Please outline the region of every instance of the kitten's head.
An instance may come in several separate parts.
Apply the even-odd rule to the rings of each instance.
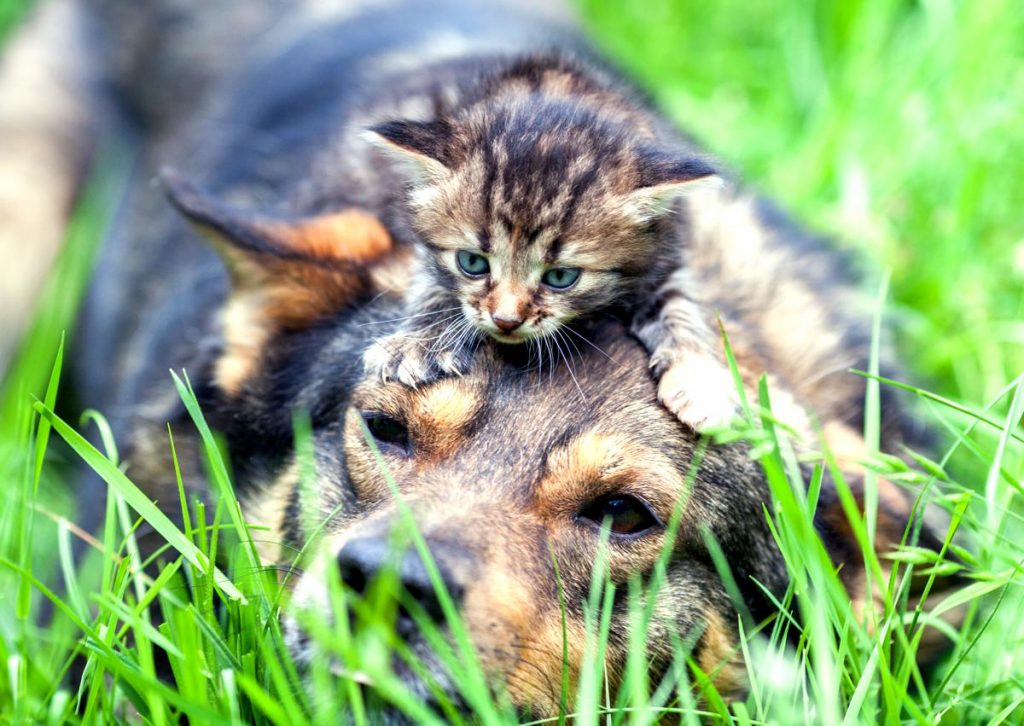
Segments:
[[[711,178],[715,170],[694,153],[658,147],[643,130],[619,120],[623,115],[569,98],[551,98],[536,94],[521,94],[510,98],[485,101],[453,115],[428,122],[392,121],[373,128],[371,138],[401,162],[408,179],[410,208],[414,225],[433,254],[430,260],[439,282],[456,296],[466,316],[482,331],[507,344],[542,337],[575,318],[620,301],[679,263],[679,252],[657,221],[672,211],[674,200],[691,189],[695,180]]]

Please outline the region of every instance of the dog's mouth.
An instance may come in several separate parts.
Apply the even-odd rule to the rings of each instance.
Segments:
[[[401,685],[404,692],[400,698],[401,703],[416,705],[416,711],[409,711],[403,708],[394,692],[393,684],[386,688],[382,688],[366,675],[357,673],[343,673],[340,677],[355,681],[359,692],[359,697],[368,713],[372,715],[371,722],[378,722],[398,724],[416,724],[424,722],[421,708],[429,712],[433,717],[442,721],[450,721],[454,717],[465,719],[471,717],[472,713],[464,698],[454,686],[445,672],[430,674],[429,681],[416,673],[400,658],[392,663],[392,675]]]
[[[422,722],[422,713],[417,709],[426,709],[436,718],[446,722],[454,716],[467,717],[470,711],[458,685],[444,661],[427,643],[425,639],[416,635],[405,638],[401,652],[390,653],[386,675],[376,676],[361,669],[349,667],[339,656],[324,649],[292,617],[285,617],[285,639],[306,689],[316,689],[314,671],[318,668],[324,669],[340,684],[353,684],[373,723],[400,724],[414,724]]]

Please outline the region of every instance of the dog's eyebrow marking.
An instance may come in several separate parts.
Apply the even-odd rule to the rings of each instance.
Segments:
[[[613,465],[631,445],[627,438],[617,434],[605,434],[592,431],[587,431],[567,441],[558,449],[549,452],[549,464],[561,458],[557,463],[571,470],[574,476],[580,478],[598,478],[606,468]]]
[[[353,405],[360,409],[377,411],[398,417],[404,417],[409,395],[408,390],[402,384],[396,383],[384,384],[363,382],[353,391],[352,400]]]
[[[465,437],[465,433],[481,410],[484,401],[480,391],[465,378],[453,379],[443,379],[417,393],[413,402],[410,426],[421,443],[435,456],[444,458],[453,454]]]
[[[543,475],[536,492],[537,511],[554,511],[576,506],[581,502],[609,491],[628,490],[642,496],[663,516],[670,512],[683,491],[684,480],[671,461],[655,448],[643,444],[622,433],[608,433],[596,431],[585,431],[548,450]]]

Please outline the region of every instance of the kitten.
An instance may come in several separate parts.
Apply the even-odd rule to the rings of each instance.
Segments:
[[[568,345],[569,324],[608,307],[627,310],[632,316],[634,332],[652,354],[651,367],[659,383],[659,399],[685,423],[696,428],[725,423],[735,414],[734,387],[707,314],[694,299],[693,281],[687,279],[682,196],[719,179],[713,167],[636,100],[591,70],[562,59],[540,57],[512,63],[503,71],[482,81],[430,121],[393,120],[374,127],[368,137],[400,162],[408,182],[407,213],[420,239],[425,276],[410,294],[410,315],[398,332],[368,349],[364,362],[370,372],[414,386],[445,374],[460,374],[467,366],[478,336],[487,335],[505,344]]]

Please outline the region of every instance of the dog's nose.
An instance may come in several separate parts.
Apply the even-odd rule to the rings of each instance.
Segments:
[[[516,317],[515,318],[502,316],[497,314],[492,315],[493,323],[504,333],[511,333],[522,325],[524,319]]]
[[[407,549],[400,556],[396,555],[387,539],[379,537],[356,538],[345,544],[338,556],[338,563],[343,582],[352,590],[361,595],[365,595],[372,580],[390,563],[395,567],[399,582],[407,597],[418,604],[426,616],[439,625],[446,622],[440,599],[431,579],[429,571],[416,549]],[[460,606],[464,591],[464,580],[454,575],[453,571],[445,562],[444,545],[430,544],[430,551],[440,575],[441,582],[455,606]],[[400,636],[407,637],[417,629],[410,611],[400,605],[397,612],[396,631]]]

